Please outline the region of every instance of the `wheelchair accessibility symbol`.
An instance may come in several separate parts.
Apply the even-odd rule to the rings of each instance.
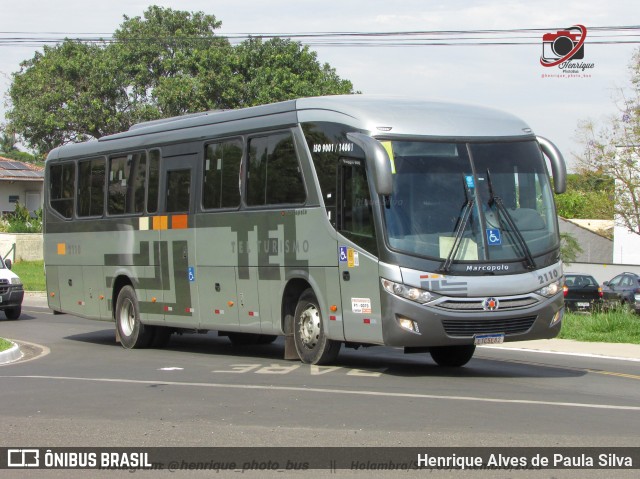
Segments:
[[[500,230],[496,229],[487,229],[486,231],[487,237],[487,241],[489,246],[497,246],[501,245],[501,235]]]
[[[346,246],[340,246],[339,249],[339,261],[342,262],[346,262],[348,261],[348,257],[347,248]]]

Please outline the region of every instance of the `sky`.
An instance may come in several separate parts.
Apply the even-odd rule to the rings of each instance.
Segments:
[[[635,0],[526,1],[468,0],[433,1],[429,0],[206,0],[54,0],[0,0],[0,39],[46,32],[62,33],[72,38],[76,34],[99,33],[108,35],[120,26],[124,16],[140,16],[151,5],[212,14],[223,23],[218,34],[253,33],[453,31],[522,29],[539,29],[544,31],[517,35],[529,37],[526,45],[353,47],[312,45],[320,62],[330,64],[341,78],[350,79],[356,90],[367,94],[396,95],[490,106],[518,115],[538,134],[556,142],[572,170],[573,159],[583,148],[576,139],[579,122],[590,120],[604,125],[610,115],[620,115],[615,102],[617,91],[630,85],[629,63],[640,44],[591,44],[601,34],[594,28],[601,27],[640,25],[640,11]],[[542,33],[554,33],[579,24],[587,28],[583,62],[594,66],[577,77],[562,76],[559,67],[541,67],[540,58],[543,51]],[[21,61],[32,58],[38,46],[11,46],[0,44],[0,93],[3,99],[0,109],[0,123],[4,122],[7,95],[12,73],[19,71]],[[640,41],[640,30],[635,30],[635,36],[617,39]]]

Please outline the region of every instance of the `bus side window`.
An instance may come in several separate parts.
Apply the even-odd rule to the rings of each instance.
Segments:
[[[247,177],[247,205],[256,206],[276,204],[303,204],[306,199],[306,192],[298,161],[293,139],[291,133],[277,133],[269,136],[252,138],[249,143],[249,159]]]
[[[364,162],[360,160],[343,158],[340,162],[340,205],[339,230],[343,235],[373,254],[377,254],[377,246],[373,221],[372,204]]]
[[[108,200],[107,209],[109,214],[114,215],[137,213],[142,213],[144,210],[144,198],[146,174],[146,152],[130,154],[126,156],[113,157],[109,159]]]
[[[77,213],[78,217],[103,216],[104,206],[105,180],[105,160],[102,158],[78,161],[79,176],[78,174],[79,185],[78,190]]]
[[[190,191],[191,169],[182,169],[180,170],[175,170],[167,171],[166,211],[169,213],[189,213],[190,197]]]
[[[203,205],[204,209],[227,208],[235,208],[239,206],[240,202],[239,175],[243,149],[241,140],[231,140],[207,145],[203,173]]]
[[[50,167],[50,196],[49,201],[52,208],[65,218],[69,219],[73,217],[75,189],[75,163],[68,162],[68,163],[55,164]]]
[[[147,213],[156,213],[158,210],[159,184],[160,176],[160,154],[159,150],[151,150],[149,153],[148,176],[147,203]]]

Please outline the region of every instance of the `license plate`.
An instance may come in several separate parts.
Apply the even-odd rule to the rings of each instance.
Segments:
[[[589,307],[590,305],[590,303],[588,302],[578,302],[576,303],[578,307]]]
[[[474,338],[474,345],[498,344],[502,344],[504,341],[504,337],[505,337],[504,333],[499,333],[495,334],[491,334],[477,335]]]

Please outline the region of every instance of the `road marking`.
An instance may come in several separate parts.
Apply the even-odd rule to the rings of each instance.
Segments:
[[[625,373],[620,373],[602,370],[575,367],[571,366],[565,366],[549,364],[537,362],[514,359],[493,358],[489,357],[477,358],[478,359],[526,365],[532,365],[532,366],[572,371],[583,373],[587,373],[607,375],[620,377],[630,379],[640,380],[640,375],[637,375]]]
[[[590,373],[591,373],[621,377],[625,378],[632,379],[640,380],[640,375],[636,375],[624,373],[611,372],[607,371],[599,370],[586,369],[584,370]]]
[[[491,346],[481,346],[482,349],[493,349],[505,351],[515,351],[548,354],[562,355],[584,357],[600,359],[606,359],[636,362],[640,362],[640,358],[633,358],[601,355],[590,353],[578,353],[572,352],[552,351],[532,349],[511,347]]]
[[[1,378],[59,380],[130,384],[175,386],[182,386],[227,389],[255,390],[301,392],[342,395],[397,398],[426,399],[436,400],[477,402],[503,404],[509,404],[564,407],[626,411],[640,411],[640,406],[627,406],[604,404],[595,404],[568,402],[542,401],[517,399],[483,398],[484,397],[439,395],[375,391],[321,388],[314,388],[287,386],[263,385],[239,385],[216,383],[206,383],[140,380],[117,378],[91,378],[56,376],[24,375],[26,376],[0,376]]]

